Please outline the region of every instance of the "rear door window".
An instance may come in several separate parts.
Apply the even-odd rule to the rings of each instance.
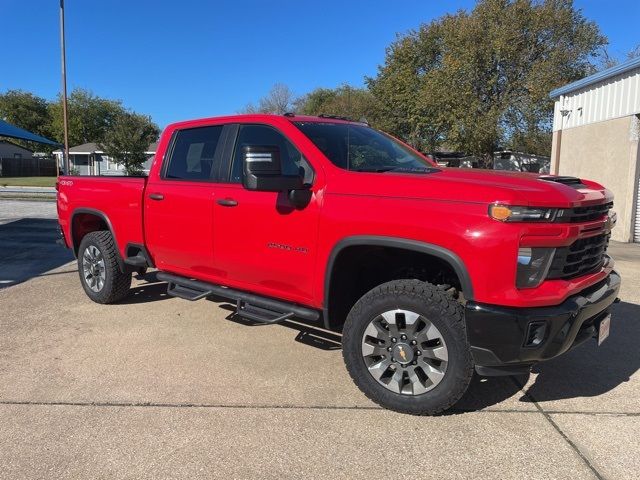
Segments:
[[[220,138],[224,127],[219,125],[180,130],[176,133],[167,167],[164,175],[164,179],[198,181],[215,181],[213,174],[217,169],[222,155]]]

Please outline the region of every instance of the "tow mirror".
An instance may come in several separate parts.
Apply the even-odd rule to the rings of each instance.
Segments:
[[[276,146],[262,145],[264,146],[244,146],[242,151],[244,175],[243,184],[246,189],[260,191],[272,191],[276,192],[304,189],[303,178],[299,175],[285,175],[282,173],[280,149]]]

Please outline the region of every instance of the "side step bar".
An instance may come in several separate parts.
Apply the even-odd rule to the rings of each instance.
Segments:
[[[241,300],[237,300],[236,313],[240,316],[247,319],[263,323],[277,323],[286,320],[295,316],[293,312],[289,311],[285,313],[281,312],[277,312],[250,304]]]
[[[191,279],[159,271],[157,278],[168,283],[167,294],[192,301],[198,300],[209,296],[214,295],[234,301],[237,307],[237,314],[247,319],[264,323],[276,323],[295,317],[310,321],[317,321],[320,317],[320,312],[314,309],[245,292],[231,288]]]

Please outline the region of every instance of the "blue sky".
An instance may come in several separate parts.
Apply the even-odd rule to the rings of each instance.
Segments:
[[[169,2],[141,0],[66,0],[68,88],[84,87],[101,96],[122,100],[126,106],[151,116],[161,126],[177,120],[236,112],[265,94],[275,82],[288,84],[296,94],[303,94],[317,87],[333,87],[346,82],[360,87],[365,76],[373,76],[384,58],[385,47],[401,33],[448,12],[473,7],[474,1],[380,0],[305,1],[301,0],[229,0],[203,1],[185,0]],[[60,90],[58,0],[0,0],[0,16],[3,20],[2,38],[11,48],[3,48],[0,90],[23,89],[52,100]],[[596,21],[609,39],[611,53],[620,59],[640,41],[636,24],[640,15],[640,2],[629,0],[578,0],[574,3],[588,18]]]

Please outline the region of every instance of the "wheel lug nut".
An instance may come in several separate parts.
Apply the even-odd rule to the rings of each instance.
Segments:
[[[401,337],[402,340],[406,340],[407,338],[407,336],[403,334]]]
[[[391,357],[391,362],[395,363],[395,361],[394,357]]]
[[[394,337],[391,338],[392,343],[396,343],[397,341],[398,340]]]
[[[413,365],[417,365],[417,362],[415,361],[412,362]]]
[[[416,345],[417,344],[416,340],[412,340],[411,343],[412,345]]]
[[[416,353],[416,355],[420,356],[422,352],[418,350]]]
[[[393,348],[389,347],[388,346],[387,351],[391,351],[392,349]]]

